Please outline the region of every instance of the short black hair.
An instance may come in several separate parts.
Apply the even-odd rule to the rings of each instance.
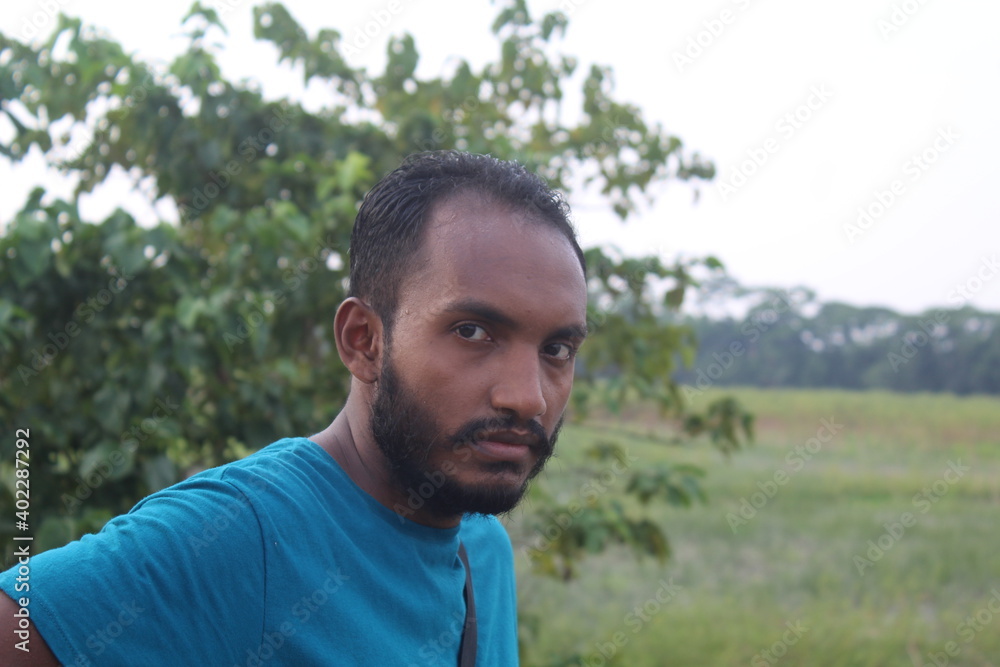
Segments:
[[[539,223],[548,224],[561,232],[572,245],[586,276],[586,263],[569,218],[569,207],[562,195],[548,186],[542,179],[515,162],[500,160],[490,156],[449,150],[415,153],[375,185],[366,195],[360,207],[351,236],[349,295],[365,300],[382,319],[386,330],[391,328],[398,304],[398,294],[403,280],[411,269],[411,260],[419,250],[429,214],[434,204],[461,193],[473,192],[514,210],[529,212]]]

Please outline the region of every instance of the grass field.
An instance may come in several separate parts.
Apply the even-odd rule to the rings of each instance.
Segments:
[[[664,428],[642,410],[600,427],[567,426],[545,484],[558,489],[560,468],[570,468],[588,441],[612,435],[645,465],[659,461],[696,463],[706,469],[707,503],[690,509],[658,507],[653,514],[670,536],[673,555],[665,566],[616,549],[585,560],[580,577],[568,585],[527,575],[527,558],[518,552],[521,601],[543,620],[538,637],[529,648],[527,667],[557,665],[561,656],[583,655],[569,664],[686,667],[744,665],[835,667],[859,666],[1000,665],[1000,402],[994,397],[747,389],[731,391],[757,416],[756,443],[727,460],[705,443],[687,447],[668,446],[656,439]],[[516,515],[511,518],[516,548],[520,539]]]

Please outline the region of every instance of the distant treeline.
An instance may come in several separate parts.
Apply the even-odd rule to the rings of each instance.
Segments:
[[[787,294],[773,292],[742,319],[689,318],[687,324],[695,331],[699,344],[695,363],[677,374],[678,381],[702,389],[714,385],[743,385],[773,387],[826,387],[907,391],[944,391],[958,393],[1000,393],[1000,313],[987,313],[970,308],[930,310],[920,315],[904,315],[885,308],[862,308],[840,303],[801,304]]]

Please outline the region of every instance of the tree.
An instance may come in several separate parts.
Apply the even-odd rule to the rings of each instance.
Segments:
[[[812,387],[833,387],[849,389],[883,389],[895,391],[949,391],[957,393],[997,393],[1000,382],[1000,338],[994,335],[1000,315],[979,311],[967,306],[957,309],[939,308],[908,316],[882,307],[858,307],[836,302],[817,303],[812,296],[800,291],[800,297],[783,296],[780,291],[739,289],[742,296],[756,293],[761,302],[749,310],[743,320],[698,318],[690,322],[700,343],[693,369],[680,371],[675,377],[691,384]],[[806,306],[816,306],[811,317],[803,312]]]
[[[123,52],[119,44],[66,16],[40,48],[0,35],[0,109],[15,131],[0,151],[15,163],[35,149],[77,182],[74,198],[62,201],[36,189],[0,240],[0,421],[30,428],[33,497],[31,525],[38,549],[59,545],[101,525],[145,496],[201,468],[223,463],[288,434],[313,432],[327,423],[346,395],[346,374],[338,360],[329,322],[345,292],[347,240],[359,200],[377,179],[414,151],[453,147],[520,161],[564,190],[580,179],[599,189],[624,221],[654,181],[711,179],[715,169],[658,125],[648,124],[637,107],[614,100],[611,69],[594,65],[582,77],[583,103],[576,123],[562,118],[563,90],[574,81],[577,60],[554,52],[554,42],[568,27],[561,12],[532,21],[524,0],[503,5],[492,28],[501,46],[499,59],[477,71],[462,61],[448,77],[417,79],[418,52],[411,35],[389,40],[385,71],[375,75],[349,66],[342,55],[349,46],[335,29],[309,35],[279,3],[254,8],[254,36],[276,46],[280,62],[301,65],[306,80],[321,80],[336,96],[333,106],[311,113],[292,100],[266,100],[253,84],[228,81],[217,66],[215,39],[224,29],[215,10],[195,2],[184,22],[191,46],[163,72]],[[660,323],[664,311],[678,307],[699,271],[722,271],[715,258],[666,265],[660,258],[625,258],[590,248],[592,338],[584,348],[575,409],[579,416],[597,402],[635,396],[653,400],[692,432],[709,432],[725,449],[738,445],[749,433],[750,419],[731,400],[690,415],[671,375],[680,360],[693,358],[695,342],[687,327]],[[540,572],[570,579],[581,554],[618,541],[664,558],[668,547],[662,529],[644,518],[613,510],[602,499],[586,509],[589,516],[534,563]],[[178,208],[179,222],[142,227],[121,209],[97,224],[80,219],[78,199],[118,172]],[[637,471],[628,488],[643,501],[689,502],[699,494],[696,470]],[[2,443],[4,483],[12,481],[13,444],[9,438]],[[79,148],[55,128],[69,124],[88,138]],[[595,452],[598,461],[622,456],[613,443]]]

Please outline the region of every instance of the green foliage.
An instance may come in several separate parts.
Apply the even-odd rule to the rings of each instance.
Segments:
[[[715,169],[631,105],[614,100],[612,70],[598,66],[576,79],[577,59],[557,53],[553,41],[567,30],[567,17],[556,12],[534,22],[522,0],[503,5],[493,28],[499,42],[498,60],[477,70],[461,61],[447,77],[417,79],[418,51],[409,34],[389,41],[385,71],[374,75],[347,65],[340,33],[326,28],[312,36],[278,3],[254,8],[254,36],[276,46],[280,63],[301,67],[306,82],[317,82],[335,94],[331,106],[310,112],[292,100],[267,100],[253,83],[227,81],[216,62],[222,26],[214,9],[195,2],[184,22],[190,47],[164,70],[142,62],[76,19],[61,17],[51,37],[37,48],[0,34],[0,111],[15,130],[0,152],[17,163],[34,150],[77,182],[74,196],[66,201],[35,191],[0,239],[0,419],[7,428],[31,427],[32,450],[33,515],[37,549],[51,548],[100,526],[148,494],[200,469],[238,458],[276,438],[323,428],[345,399],[348,377],[337,356],[330,322],[345,293],[349,234],[359,200],[379,178],[416,150],[456,148],[518,160],[564,190],[582,179],[602,193],[621,218],[626,218],[655,181],[711,179]],[[581,385],[572,403],[581,417],[596,405],[619,406],[631,397],[654,400],[687,433],[709,432],[724,450],[740,445],[748,434],[743,412],[731,401],[698,418],[682,400],[672,373],[695,355],[692,329],[664,321],[696,283],[694,273],[722,271],[716,258],[664,264],[660,258],[633,259],[592,248],[591,336],[581,359]],[[701,496],[695,469],[679,467],[633,473],[624,502],[601,497],[589,505],[558,548],[559,560],[540,569],[568,579],[581,555],[619,542],[662,559],[670,552],[661,526],[635,510],[658,501],[684,505]],[[104,183],[112,173],[125,174],[154,201],[177,208],[180,222],[141,226],[121,209],[97,224],[80,219],[78,197]],[[582,84],[583,103],[575,123],[564,120],[563,91]],[[0,445],[0,477],[10,479],[11,440]],[[540,504],[539,515],[560,511],[555,499]]]

